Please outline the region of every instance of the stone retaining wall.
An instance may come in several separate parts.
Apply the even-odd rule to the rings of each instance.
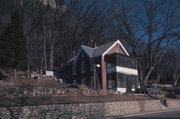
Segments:
[[[113,102],[91,103],[79,103],[67,104],[45,105],[34,106],[12,107],[0,107],[0,119],[74,119],[78,118],[85,119],[97,117],[122,115],[134,113],[150,111],[161,110],[163,109],[163,106],[159,100],[146,100],[142,101],[125,101]],[[76,95],[80,93],[84,95],[90,95],[88,96],[98,95],[102,95],[113,94],[117,92],[107,92],[109,91],[103,92],[102,90],[84,89],[76,89],[70,88],[66,89],[58,88],[60,89],[34,88],[30,90],[22,88],[0,88],[0,96],[18,96],[31,95],[35,96],[52,95]],[[180,100],[168,100],[166,101],[167,105],[167,108],[170,109],[176,108],[180,108]]]
[[[168,108],[172,109],[175,108],[180,108],[180,100],[168,100],[166,101],[167,103]]]
[[[89,96],[97,96],[101,95],[116,94],[121,94],[120,92],[110,91],[99,90],[89,89],[86,88],[86,89],[67,88],[0,88],[0,96],[9,97],[27,96],[75,96],[79,95],[78,96],[82,95]]]
[[[159,110],[161,109],[160,102],[161,101],[156,100],[152,100],[150,101],[126,101],[114,102],[94,103],[82,103],[68,104],[48,105],[33,106],[15,107],[1,107],[0,110],[0,118],[5,119],[15,118],[20,119],[68,119],[85,119],[97,117],[110,116],[124,115],[125,114],[135,113],[147,111],[152,111]]]
[[[147,100],[145,101],[126,101],[114,102],[94,103],[82,103],[66,104],[46,105],[34,106],[14,107],[0,107],[0,118],[3,119],[53,119],[86,119],[98,117],[111,116],[123,115],[128,114],[142,112],[151,111],[162,110],[162,106],[159,100]],[[168,109],[179,108],[180,108],[180,101],[178,100],[167,100]]]

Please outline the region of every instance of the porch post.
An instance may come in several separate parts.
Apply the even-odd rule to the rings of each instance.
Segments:
[[[116,72],[115,71],[116,75],[116,88],[117,90],[119,86],[118,85],[118,73]]]
[[[106,62],[104,61],[104,57],[103,55],[101,61],[101,65],[102,79],[102,89],[105,90],[107,89],[107,77],[106,66]]]

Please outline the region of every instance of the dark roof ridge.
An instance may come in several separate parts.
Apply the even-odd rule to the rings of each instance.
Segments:
[[[112,40],[114,41],[109,41],[102,44],[96,47],[95,48],[84,45],[81,45],[81,46],[90,48],[94,49],[98,49],[97,48],[102,46],[105,45],[106,45],[110,43],[116,42],[118,40]]]
[[[81,46],[90,48],[95,49],[93,48],[85,45],[81,45]]]
[[[85,51],[83,52],[87,52],[86,53],[89,57],[90,58],[91,58],[94,52],[94,48],[89,47],[87,46],[81,45],[81,48]]]

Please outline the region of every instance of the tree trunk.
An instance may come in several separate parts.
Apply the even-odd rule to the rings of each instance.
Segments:
[[[30,61],[29,48],[29,38],[27,38],[27,45],[26,43],[27,51],[27,77],[30,78]]]
[[[44,69],[47,70],[47,63],[46,50],[46,44],[45,31],[45,25],[44,27]]]
[[[50,47],[50,70],[53,71],[53,66],[54,54],[54,48],[52,44]]]
[[[150,68],[145,76],[143,80],[143,86],[144,88],[147,84],[147,80],[148,82],[149,77],[153,70],[155,66],[154,66],[150,67]]]
[[[177,85],[179,78],[180,75],[175,73],[173,73],[174,85],[174,86],[178,86]]]
[[[140,77],[138,77],[140,85],[140,90],[142,87],[142,78],[143,80],[142,75],[142,69],[139,61],[138,66],[138,76]]]
[[[157,73],[157,78],[156,76],[157,83],[159,83],[161,78],[161,74],[159,73]]]
[[[17,69],[15,67],[14,72],[14,80],[18,79],[17,78]]]
[[[27,77],[30,78],[30,69],[29,71],[30,67],[30,63],[28,61],[27,66]]]
[[[43,64],[44,60],[44,58],[42,58],[41,62],[41,66],[39,72],[40,73],[42,73]]]

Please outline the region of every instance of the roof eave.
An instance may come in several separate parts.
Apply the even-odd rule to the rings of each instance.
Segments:
[[[128,57],[129,55],[129,54],[124,47],[120,41],[121,40],[117,40],[114,44],[109,47],[102,55],[103,56],[105,56],[115,45],[119,43],[122,48]]]

